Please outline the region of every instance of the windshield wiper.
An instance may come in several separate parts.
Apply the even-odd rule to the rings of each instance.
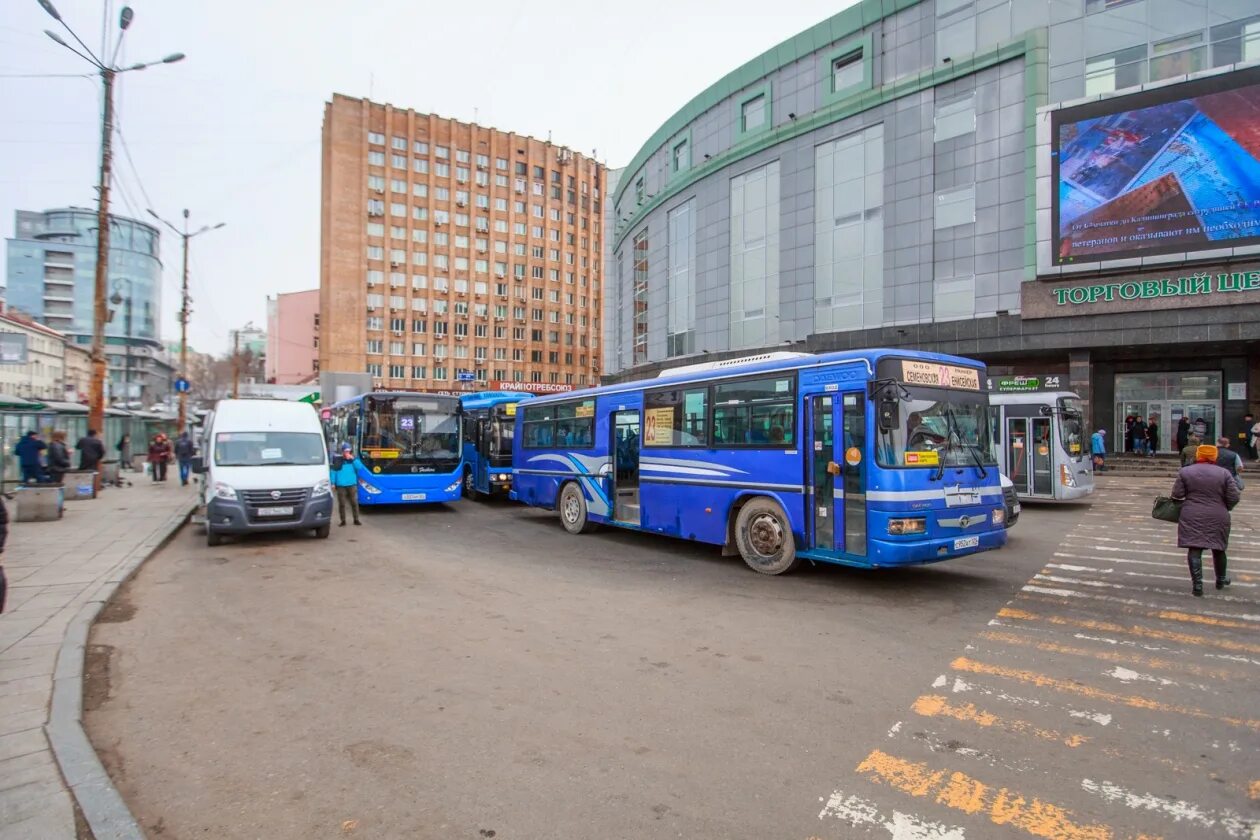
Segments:
[[[981,478],[987,478],[987,471],[977,451],[978,447],[973,446],[962,441],[959,427],[952,409],[947,409],[945,413],[947,420],[947,428],[950,432],[950,436],[947,442],[947,448],[953,448],[953,441],[958,440],[958,446],[966,450],[979,470]]]

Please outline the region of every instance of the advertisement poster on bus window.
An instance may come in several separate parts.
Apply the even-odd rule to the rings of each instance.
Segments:
[[[663,408],[648,408],[645,413],[645,429],[644,440],[646,445],[666,446],[672,443],[672,431],[674,411],[673,406]]]

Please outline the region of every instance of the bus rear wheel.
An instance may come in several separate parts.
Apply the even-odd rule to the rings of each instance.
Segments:
[[[466,468],[464,473],[463,482],[463,493],[465,497],[471,500],[476,500],[479,496],[477,489],[473,471],[469,468]]]
[[[580,534],[589,532],[593,527],[588,518],[588,510],[583,491],[577,482],[569,482],[562,488],[557,506],[563,526],[571,534]]]
[[[790,572],[799,565],[793,536],[788,518],[779,505],[772,500],[760,498],[749,502],[740,509],[735,526],[735,540],[739,551],[746,564],[756,572],[769,575],[776,575]]]

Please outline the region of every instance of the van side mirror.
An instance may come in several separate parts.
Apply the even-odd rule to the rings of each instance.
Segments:
[[[899,412],[899,401],[894,398],[885,397],[880,400],[879,404],[878,421],[879,427],[882,432],[890,432],[896,429],[900,425]]]
[[[196,474],[203,474],[207,472],[204,457],[200,456],[195,456],[190,463],[191,471]]]

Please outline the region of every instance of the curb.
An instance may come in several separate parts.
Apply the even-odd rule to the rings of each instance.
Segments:
[[[181,513],[175,514],[148,539],[137,547],[131,554],[96,590],[71,621],[58,653],[54,675],[49,721],[44,728],[68,790],[80,809],[96,840],[144,840],[145,835],[117,790],[86,735],[82,721],[83,672],[87,642],[91,627],[100,612],[122,584],[129,580],[146,560],[167,544],[189,519],[196,506],[193,502]]]

